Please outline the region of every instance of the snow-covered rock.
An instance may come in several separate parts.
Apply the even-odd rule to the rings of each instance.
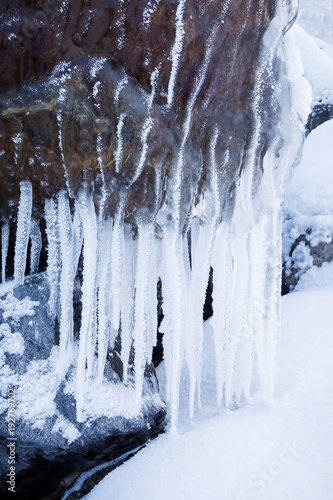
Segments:
[[[310,133],[305,142],[302,161],[297,167],[286,195],[283,214],[284,219],[283,228],[284,291],[288,292],[295,288],[300,289],[305,279],[317,280],[318,269],[325,263],[325,273],[329,272],[329,268],[333,265],[333,219],[333,121],[331,120],[321,125]]]

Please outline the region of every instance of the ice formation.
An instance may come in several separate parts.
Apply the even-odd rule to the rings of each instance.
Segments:
[[[200,385],[203,348],[202,312],[211,267],[213,271],[214,336],[216,359],[217,405],[232,408],[259,392],[263,398],[270,399],[274,392],[274,380],[279,348],[279,309],[281,258],[281,204],[294,161],[301,147],[304,125],[309,109],[310,92],[303,78],[299,55],[292,34],[284,32],[294,13],[288,1],[278,0],[275,15],[263,37],[255,84],[251,96],[252,130],[227,203],[224,190],[231,154],[227,148],[222,159],[217,153],[224,140],[223,116],[211,127],[207,141],[208,153],[203,158],[207,181],[204,192],[191,191],[192,201],[183,202],[186,178],[185,151],[189,141],[189,130],[195,121],[194,106],[205,83],[217,31],[229,9],[230,1],[224,2],[220,15],[207,38],[203,62],[195,69],[192,89],[186,106],[179,147],[174,156],[166,184],[162,178],[163,166],[157,159],[154,166],[155,212],[143,208],[135,213],[135,224],[125,221],[125,206],[131,187],[139,178],[147,161],[148,137],[155,124],[153,105],[161,68],[155,68],[150,77],[151,92],[144,100],[146,110],[138,140],[140,145],[131,180],[120,190],[116,209],[110,212],[112,189],[104,175],[101,136],[97,136],[98,163],[102,180],[102,196],[94,197],[94,185],[83,180],[77,193],[71,186],[62,143],[62,114],[58,113],[59,140],[67,186],[55,196],[45,199],[44,214],[48,244],[47,272],[50,290],[49,309],[52,316],[57,317],[60,325],[59,370],[63,377],[72,362],[76,365],[76,401],[78,422],[83,420],[85,396],[92,384],[102,384],[107,351],[120,335],[124,385],[128,384],[130,370],[135,369],[135,408],[139,411],[142,401],[146,363],[150,363],[157,330],[157,282],[162,280],[164,355],[168,383],[167,392],[172,427],[177,426],[181,370],[186,364],[190,375],[189,414],[192,418],[196,406],[201,407]],[[31,272],[37,271],[41,240],[39,227],[32,215],[33,191],[30,181],[22,181],[17,223],[14,278],[17,284],[23,284],[29,237],[31,241]],[[180,0],[177,8],[175,38],[170,57],[172,62],[165,108],[173,107],[181,53],[183,49],[185,0]],[[123,132],[128,117],[118,108],[113,154],[116,172],[122,174],[126,138]],[[82,315],[79,336],[75,338],[73,326],[73,301],[74,281],[81,261],[82,265]],[[267,106],[275,111],[276,121],[271,127],[268,147],[263,150],[262,145],[267,125],[265,111]],[[6,259],[8,240],[8,223],[2,224],[2,264]],[[118,81],[114,96],[115,106],[128,84],[127,76]],[[123,25],[119,23],[119,45],[125,44]],[[238,48],[236,44],[230,66],[230,72],[235,67]],[[278,53],[279,71],[273,65]],[[99,86],[94,85],[94,98],[97,98]],[[258,12],[259,17],[264,15],[262,7]]]

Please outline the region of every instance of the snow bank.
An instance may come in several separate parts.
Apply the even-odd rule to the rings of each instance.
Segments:
[[[333,103],[333,61],[330,56],[332,48],[326,44],[322,45],[319,41],[314,39],[296,23],[291,30],[295,37],[296,43],[301,52],[301,58],[305,76],[312,87],[313,93],[313,100],[312,105],[329,103]],[[325,50],[321,50],[321,46],[326,49]]]
[[[333,145],[332,141],[333,133],[333,121],[328,121],[311,132],[305,142],[302,160],[296,169],[291,183],[287,191],[283,211],[283,260],[286,264],[287,276],[291,271],[291,266],[299,270],[299,277],[310,269],[313,263],[313,259],[310,254],[310,248],[316,246],[320,243],[329,243],[333,236]],[[300,241],[291,254],[293,246],[301,234],[306,241]],[[315,275],[318,271],[313,270],[311,274],[315,280]]]

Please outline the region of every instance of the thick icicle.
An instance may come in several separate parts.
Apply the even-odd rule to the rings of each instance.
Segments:
[[[20,201],[18,213],[16,238],[15,245],[14,268],[14,277],[16,284],[23,284],[25,272],[30,229],[32,208],[32,184],[28,181],[20,181]]]
[[[60,291],[60,303],[61,307],[60,324],[60,363],[62,367],[66,364],[66,353],[71,354],[73,339],[73,296],[74,278],[75,274],[74,269],[74,256],[73,231],[71,214],[68,197],[65,191],[61,190],[58,196],[58,225],[60,242],[61,262]]]
[[[124,235],[124,254],[126,257],[123,262],[122,277],[121,304],[121,358],[123,366],[123,381],[126,385],[128,381],[128,365],[131,346],[132,345],[134,321],[134,306],[133,301],[135,294],[135,290],[136,258],[134,244],[129,228],[125,226]]]
[[[214,272],[213,301],[214,315],[213,313],[212,323],[214,330],[215,357],[216,363],[216,374],[217,406],[220,407],[222,403],[226,374],[226,360],[229,341],[231,299],[230,295],[231,285],[231,276],[233,263],[232,258],[230,242],[230,224],[224,220],[220,225],[217,231],[212,260],[213,272]]]
[[[135,354],[134,362],[135,366],[135,382],[136,404],[138,411],[141,406],[144,373],[147,357],[148,328],[149,306],[148,298],[149,296],[148,284],[149,286],[150,258],[153,241],[153,225],[138,224],[137,256],[135,286],[134,325],[133,335]]]
[[[111,264],[110,287],[110,297],[111,319],[111,334],[110,343],[113,343],[118,333],[120,322],[120,312],[121,306],[120,302],[121,292],[121,287],[122,267],[124,258],[123,253],[123,233],[122,210],[121,208],[116,215],[113,227],[110,252],[111,252]]]
[[[83,228],[83,238],[84,242],[83,251],[83,273],[82,296],[82,313],[78,356],[77,365],[77,384],[76,388],[77,418],[79,422],[83,420],[84,388],[87,362],[87,374],[92,375],[92,365],[94,361],[95,333],[94,329],[95,325],[94,318],[96,275],[97,235],[97,225],[95,209],[92,194],[83,189],[79,194],[77,203]]]
[[[101,237],[100,252],[100,263],[98,279],[98,378],[100,382],[102,382],[111,327],[111,319],[109,302],[111,292],[110,288],[111,274],[111,254],[110,250],[112,245],[112,231],[113,219],[107,219],[104,223]]]
[[[162,242],[161,278],[162,282],[163,298],[163,308],[164,318],[163,322],[164,334],[164,357],[166,365],[167,381],[167,396],[170,403],[170,410],[171,428],[175,430],[178,422],[179,406],[179,397],[180,377],[184,354],[184,342],[185,328],[186,306],[185,294],[186,286],[186,276],[184,266],[182,237],[172,230],[166,230]]]
[[[42,238],[39,223],[36,219],[32,218],[31,222],[30,235],[31,244],[30,261],[30,274],[34,274],[38,272],[40,254],[42,247]]]
[[[191,241],[191,257],[192,269],[190,282],[187,296],[186,319],[186,358],[190,376],[190,418],[193,418],[195,397],[195,392],[197,389],[198,405],[201,409],[201,375],[203,344],[203,309],[209,277],[210,266],[218,218],[220,215],[220,196],[218,185],[216,167],[215,150],[219,131],[215,130],[210,145],[210,185],[206,194],[206,211],[204,221],[200,224],[195,223],[193,226],[193,237]]]
[[[5,282],[6,276],[6,267],[8,250],[9,242],[9,223],[7,222],[3,222],[1,229],[1,253],[2,275],[2,282]]]
[[[47,274],[50,292],[49,305],[50,312],[52,317],[56,317],[58,314],[59,286],[60,272],[60,255],[59,240],[58,217],[58,208],[56,199],[50,198],[52,199],[45,199],[45,209],[46,231],[48,243]]]

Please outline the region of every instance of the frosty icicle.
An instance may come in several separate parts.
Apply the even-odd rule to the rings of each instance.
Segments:
[[[28,181],[22,181],[20,184],[20,201],[18,215],[15,248],[14,271],[14,279],[17,284],[23,284],[26,265],[28,244],[30,232],[32,205],[32,184]]]
[[[5,282],[6,276],[6,266],[8,249],[9,241],[9,224],[8,222],[4,222],[2,223],[1,232],[1,249],[2,249],[1,253],[2,275],[2,282]]]
[[[74,268],[74,256],[73,231],[71,214],[68,197],[65,191],[60,191],[58,198],[58,221],[60,248],[61,262],[60,289],[60,304],[61,308],[60,323],[60,362],[66,359],[66,353],[71,351],[73,340],[73,292],[75,271]]]
[[[82,421],[82,414],[84,402],[84,389],[86,373],[86,363],[87,365],[87,376],[92,375],[92,366],[94,362],[94,354],[96,339],[96,335],[94,318],[96,302],[95,290],[96,284],[96,266],[97,244],[97,226],[95,210],[91,193],[87,193],[87,189],[83,189],[80,193],[78,199],[78,208],[83,227],[83,274],[82,297],[82,314],[80,334],[79,349],[77,364],[77,391],[76,395],[77,405],[77,417],[78,421]]]
[[[58,218],[58,207],[56,199],[45,199],[45,209],[46,231],[48,243],[47,273],[50,292],[49,305],[51,316],[55,318],[58,314],[59,281],[60,271],[60,254],[59,241]]]
[[[30,269],[30,274],[34,274],[34,273],[38,272],[38,268],[39,264],[40,254],[42,247],[42,240],[41,233],[38,220],[34,219],[34,217],[31,221],[30,237],[31,243]]]

